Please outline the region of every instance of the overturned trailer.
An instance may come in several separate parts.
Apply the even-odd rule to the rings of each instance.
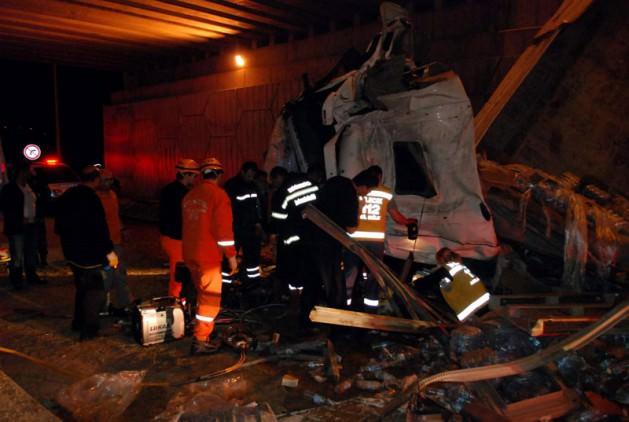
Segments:
[[[417,240],[408,240],[406,228],[389,219],[387,225],[386,254],[405,260],[411,252],[416,262],[434,264],[435,252],[446,246],[466,258],[485,260],[495,257],[499,250],[491,214],[483,199],[474,149],[474,132],[472,107],[459,77],[439,64],[417,67],[404,51],[409,26],[406,11],[395,4],[384,2],[380,10],[384,30],[374,38],[358,67],[335,79],[328,77],[305,89],[300,97],[286,105],[273,130],[265,166],[268,170],[279,164],[292,171],[305,171],[312,165],[324,166],[327,177],[342,175],[350,178],[371,165],[380,165],[384,173],[383,183],[393,189],[398,207],[404,215],[418,219],[419,231]]]

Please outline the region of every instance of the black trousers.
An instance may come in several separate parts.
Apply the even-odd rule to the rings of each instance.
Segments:
[[[260,277],[260,263],[261,241],[260,237],[253,233],[235,233],[235,243],[236,249],[242,251],[241,276],[242,283],[258,281]],[[222,265],[223,273],[223,281],[231,284],[232,278],[227,275],[229,268],[226,258]]]
[[[299,241],[299,242],[286,248],[288,253],[285,257],[290,269],[288,272],[289,276],[289,286],[296,288],[301,289],[300,299],[299,324],[303,329],[311,326],[309,315],[314,306],[320,303],[323,296],[323,285],[319,270],[318,255],[320,252],[318,249],[318,243],[307,241]]]
[[[102,268],[87,269],[81,268],[71,265],[74,276],[76,290],[75,295],[75,300],[74,315],[72,324],[72,328],[79,331],[81,339],[91,338],[97,335],[99,328],[99,312],[104,305],[106,298],[106,293],[104,287],[104,278],[102,272]]]
[[[308,283],[313,291],[313,300],[318,300],[322,292],[328,306],[341,309],[346,308],[346,293],[344,276],[341,268],[342,262],[342,246],[332,239],[328,240],[317,241],[313,246],[312,254],[313,262],[313,276]]]

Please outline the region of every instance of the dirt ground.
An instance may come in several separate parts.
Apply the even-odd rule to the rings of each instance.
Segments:
[[[58,241],[49,229],[50,259],[51,266],[41,273],[49,283],[43,286],[33,286],[18,292],[11,290],[6,273],[0,276],[0,345],[32,356],[75,375],[70,377],[11,355],[0,354],[0,367],[23,388],[46,407],[66,421],[71,417],[55,401],[56,394],[64,387],[93,374],[126,370],[148,370],[144,382],[157,383],[179,383],[230,366],[238,360],[238,353],[228,349],[211,356],[189,357],[190,338],[170,343],[143,347],[134,340],[128,325],[113,317],[103,317],[102,337],[79,343],[77,334],[70,329],[74,292],[72,278],[62,263]],[[283,360],[279,362],[255,365],[199,386],[215,392],[234,403],[269,403],[276,415],[315,406],[312,399],[306,396],[307,390],[338,401],[345,400],[360,393],[352,390],[340,395],[336,394],[332,382],[317,383],[310,374],[306,362]],[[167,271],[164,256],[160,250],[157,230],[154,225],[127,221],[125,233],[126,259],[130,268],[129,284],[135,298],[147,298],[165,295],[167,290]],[[145,387],[118,420],[150,420],[165,410],[169,401],[182,387],[155,386]],[[337,351],[343,358],[344,374],[351,374],[361,365],[366,364],[372,352],[369,346],[383,340],[378,335],[362,337],[360,345],[348,340],[337,344]],[[274,331],[281,332],[280,345],[298,341],[293,335],[292,326],[295,320],[293,311],[278,309],[285,314],[279,320],[277,309],[271,314],[249,315],[263,322],[251,328],[267,337]],[[298,388],[281,387],[281,378],[288,372],[300,378]],[[247,357],[247,361],[255,360],[260,356],[251,352]]]

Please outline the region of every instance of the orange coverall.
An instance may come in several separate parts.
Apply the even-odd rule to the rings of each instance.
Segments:
[[[221,271],[222,254],[229,258],[236,256],[232,226],[232,213],[230,199],[222,189],[210,181],[204,181],[185,195],[183,202],[183,229],[182,233],[183,259],[190,271],[197,290],[197,300],[196,323],[194,331],[195,337],[201,341],[207,340],[214,327],[214,320],[219,313],[220,307],[222,282]]]
[[[166,252],[169,259],[169,276],[168,295],[170,296],[179,297],[182,289],[182,283],[175,281],[175,274],[176,264],[183,261],[182,246],[182,241],[178,240],[162,235],[160,238],[162,249]]]

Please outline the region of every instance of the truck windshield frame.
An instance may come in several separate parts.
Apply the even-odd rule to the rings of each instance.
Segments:
[[[415,141],[407,142],[398,141],[393,143],[393,149],[395,164],[395,173],[396,177],[395,188],[395,193],[399,195],[414,195],[421,196],[425,198],[431,198],[435,196],[437,192],[432,181],[433,180],[429,170],[421,143]]]

